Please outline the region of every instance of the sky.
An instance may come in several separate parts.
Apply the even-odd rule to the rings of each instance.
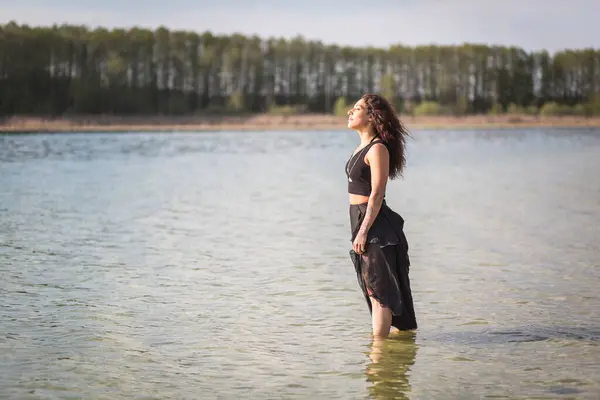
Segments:
[[[153,29],[161,25],[171,29],[179,29],[220,34],[240,33],[262,37],[292,37],[300,35],[309,40],[319,40],[326,44],[385,47],[395,44],[407,45],[476,43],[481,44],[518,46],[528,51],[544,49],[553,52],[564,49],[593,48],[600,49],[600,0],[375,0],[302,0],[211,0],[57,0],[0,0],[0,23],[6,23],[12,20],[37,26],[67,23],[87,25],[91,27],[144,27]]]

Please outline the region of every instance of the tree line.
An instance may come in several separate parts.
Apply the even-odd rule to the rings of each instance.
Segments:
[[[0,26],[0,115],[32,114],[53,116],[87,114],[140,115],[185,115],[227,113],[290,112],[341,113],[365,92],[378,92],[390,99],[402,114],[472,114],[514,112],[560,114],[600,115],[600,49],[564,50],[551,55],[546,51],[527,52],[520,48],[469,44],[457,46],[392,46],[386,49],[336,46],[297,37],[292,39],[249,37],[237,34],[225,36],[165,29],[92,29],[82,26],[31,27],[10,22]]]

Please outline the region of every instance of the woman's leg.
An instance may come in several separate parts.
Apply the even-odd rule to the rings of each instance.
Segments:
[[[370,300],[372,305],[372,320],[373,336],[377,338],[387,338],[390,332],[391,325],[392,319],[392,314],[390,309],[382,306],[377,300],[370,296]]]

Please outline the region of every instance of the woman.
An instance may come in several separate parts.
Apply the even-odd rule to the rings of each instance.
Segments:
[[[385,199],[387,180],[401,176],[406,163],[405,152],[405,138],[408,134],[391,105],[381,95],[365,94],[348,113],[348,127],[358,132],[361,142],[346,164],[350,205],[350,214],[352,249],[350,253],[356,271],[359,284],[365,296],[372,318],[373,335],[377,338],[388,337],[391,325],[400,330],[409,330],[417,328],[409,279],[409,269],[408,244],[403,231],[404,219],[387,206]]]

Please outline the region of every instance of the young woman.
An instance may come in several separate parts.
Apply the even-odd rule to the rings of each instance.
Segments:
[[[350,205],[349,211],[350,217],[352,248],[350,254],[355,267],[359,284],[365,296],[372,318],[373,335],[377,338],[388,337],[391,325],[400,330],[411,330],[417,327],[409,279],[409,267],[408,244],[403,231],[404,220],[400,215],[390,209],[385,202],[385,194],[388,178],[393,179],[402,175],[406,163],[405,152],[405,138],[408,134],[392,107],[385,98],[374,94],[365,94],[348,113],[348,127],[359,133],[360,144],[346,164]]]

